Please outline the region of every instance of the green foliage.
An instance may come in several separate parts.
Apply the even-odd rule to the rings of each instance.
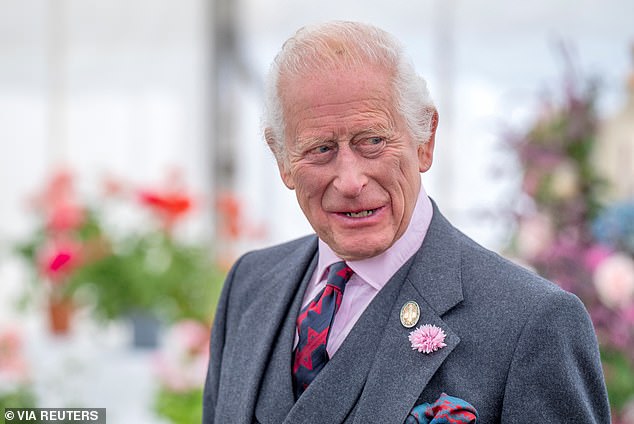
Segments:
[[[202,246],[195,246],[176,241],[160,230],[156,232],[130,236],[112,246],[111,252],[77,269],[69,279],[69,284],[74,292],[84,287],[96,301],[94,309],[98,317],[104,319],[113,319],[134,311],[150,312],[164,320],[172,322],[188,318],[207,323],[212,317],[224,276],[214,265],[209,250]]]
[[[600,351],[607,384],[608,394],[611,404],[616,410],[620,410],[631,400],[634,393],[634,368],[624,353],[613,349],[604,348]]]
[[[31,390],[26,387],[21,387],[16,390],[4,393],[0,393],[0,411],[4,411],[5,408],[31,408],[36,407],[36,403],[35,398]]]
[[[167,419],[174,424],[185,424],[200,423],[202,420],[202,405],[203,389],[196,389],[185,392],[175,392],[165,389],[161,389],[157,397],[155,407],[158,414]]]
[[[38,225],[30,238],[19,243],[13,248],[14,253],[24,261],[29,266],[33,286],[36,287],[40,286],[45,278],[45,271],[39,257],[42,251],[52,238],[50,229],[47,229],[47,223],[43,219]],[[84,254],[89,261],[94,257],[102,254],[99,251],[104,249],[106,241],[106,236],[102,229],[98,214],[95,210],[87,208],[81,224],[75,228],[70,229],[64,232],[65,236],[69,239],[83,246]],[[56,294],[66,297],[73,297],[77,286],[65,284],[59,284],[55,286]],[[27,293],[24,300],[28,302],[29,298]]]

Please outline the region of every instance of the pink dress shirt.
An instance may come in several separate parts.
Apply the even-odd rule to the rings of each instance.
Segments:
[[[368,259],[347,262],[354,273],[346,285],[341,305],[334,319],[330,332],[327,344],[327,350],[330,357],[336,352],[358,319],[374,297],[389,280],[418,250],[421,246],[430,224],[433,212],[431,202],[422,186],[409,224],[405,232],[388,250],[377,256]],[[302,307],[306,306],[324,287],[326,283],[325,270],[332,264],[342,260],[320,239],[318,245],[319,256],[318,263],[305,292]],[[298,335],[296,331],[295,346],[298,341]]]

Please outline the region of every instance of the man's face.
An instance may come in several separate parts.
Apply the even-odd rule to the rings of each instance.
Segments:
[[[429,169],[432,160],[433,140],[423,145],[414,141],[404,119],[396,110],[389,71],[380,66],[359,66],[352,68],[282,78],[280,82],[286,127],[285,145],[288,153],[288,163],[280,163],[281,176],[286,185],[295,191],[300,206],[318,236],[344,260],[358,260],[375,256],[385,251],[404,233],[410,220],[420,188],[420,173]]]

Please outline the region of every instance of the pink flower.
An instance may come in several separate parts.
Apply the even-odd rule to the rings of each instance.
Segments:
[[[54,232],[63,232],[78,229],[83,223],[85,219],[85,212],[82,207],[70,201],[61,201],[53,207],[49,214],[47,222],[47,230]]]
[[[519,254],[523,257],[533,259],[544,252],[553,244],[554,240],[553,224],[551,218],[547,215],[540,213],[535,214],[524,218],[519,222],[519,226],[517,240]]]
[[[634,261],[628,256],[622,253],[615,253],[601,262],[596,269],[594,276],[594,284],[600,299],[607,307],[619,309],[624,308],[631,304],[634,299]]]
[[[179,341],[180,345],[186,349],[186,351],[193,355],[198,354],[206,354],[209,346],[210,329],[206,326],[194,320],[184,320],[174,325],[172,330],[175,338]]]
[[[26,382],[29,376],[28,366],[23,354],[22,338],[18,328],[0,328],[0,382],[2,385],[11,384],[20,384]]]
[[[38,264],[41,275],[45,276],[53,283],[58,284],[64,281],[67,276],[81,264],[81,245],[77,242],[69,238],[59,237],[48,241],[38,253]]]
[[[427,324],[421,326],[410,333],[409,338],[413,350],[417,350],[426,354],[434,352],[446,346],[444,342],[446,335],[442,329],[433,325]]]
[[[589,249],[585,252],[584,263],[593,273],[602,262],[613,254],[613,251],[609,248],[605,246],[601,245],[596,245]]]
[[[190,320],[185,320],[176,324],[169,330],[161,350],[153,359],[154,371],[163,386],[174,392],[183,392],[202,387],[204,383],[204,378],[208,364],[208,349],[210,330],[206,325]]]

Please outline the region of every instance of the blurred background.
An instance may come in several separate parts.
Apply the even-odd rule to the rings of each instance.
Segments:
[[[0,0],[0,399],[0,406],[107,407],[109,423],[191,423],[199,421],[200,393],[206,367],[207,338],[217,296],[227,269],[241,253],[311,232],[291,192],[280,183],[275,164],[261,136],[260,118],[264,76],[280,45],[302,25],[336,19],[365,21],[391,32],[404,43],[419,72],[426,78],[441,115],[434,166],[422,179],[427,191],[454,224],[480,243],[531,268],[578,295],[591,313],[599,338],[616,423],[634,423],[634,4],[631,0],[538,0],[523,3],[476,0],[367,1],[363,2],[258,0]]]

